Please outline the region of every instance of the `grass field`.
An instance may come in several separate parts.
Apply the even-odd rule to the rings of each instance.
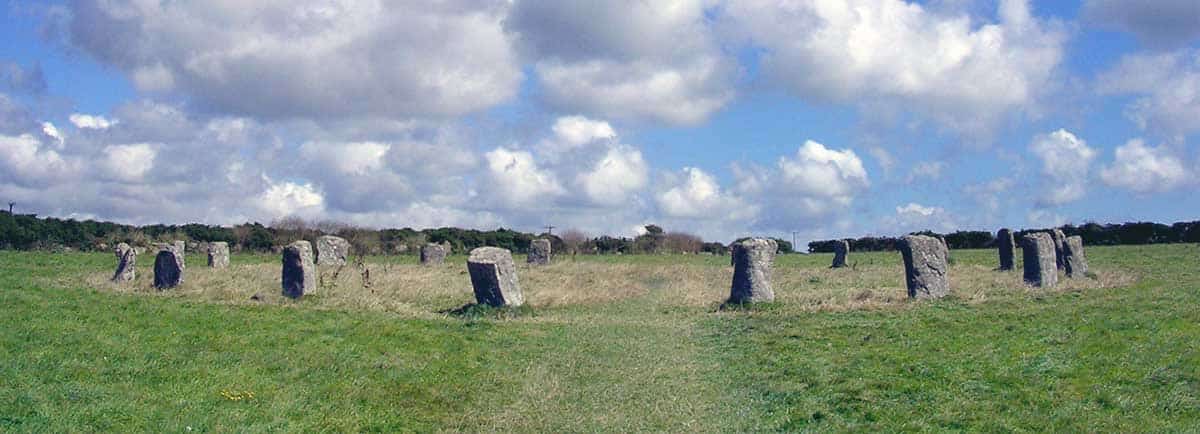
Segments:
[[[328,269],[321,289],[297,303],[279,297],[277,256],[235,256],[230,271],[204,269],[201,255],[189,255],[185,285],[162,294],[149,288],[151,256],[140,257],[138,282],[124,287],[107,283],[116,259],[110,254],[0,253],[0,431],[637,431],[1194,431],[1200,424],[1200,249],[1195,245],[1092,247],[1087,252],[1096,277],[1070,280],[1055,290],[1027,289],[1018,274],[994,272],[994,251],[953,251],[952,297],[925,303],[905,300],[899,253],[851,254],[855,269],[828,270],[830,255],[787,255],[776,261],[776,303],[748,308],[720,309],[732,272],[726,256],[607,256],[560,260],[549,267],[518,269],[529,306],[513,310],[470,309],[466,314],[448,313],[472,300],[463,257],[450,257],[444,267],[419,267],[411,257],[368,259],[372,285],[364,288],[357,270],[349,266],[334,278]]]

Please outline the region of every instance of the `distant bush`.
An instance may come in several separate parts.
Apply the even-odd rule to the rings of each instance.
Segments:
[[[1174,223],[1170,225],[1148,222],[1137,222],[1118,224],[1107,224],[1089,223],[1079,226],[1068,224],[1060,228],[1068,236],[1080,235],[1086,245],[1118,245],[1141,244],[1178,243],[1184,242],[1191,243],[1200,242],[1200,221]],[[951,249],[974,249],[994,247],[995,233],[981,231],[961,231],[945,234],[937,234],[927,230],[916,234],[942,235]],[[852,251],[887,251],[898,250],[899,237],[864,237],[849,240]],[[812,241],[807,245],[811,253],[832,253],[835,240]],[[1025,233],[1043,232],[1051,229],[1024,229],[1014,233],[1014,237],[1019,240]]]

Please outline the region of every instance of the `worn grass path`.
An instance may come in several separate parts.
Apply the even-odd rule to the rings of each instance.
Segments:
[[[605,303],[430,318],[408,318],[390,312],[310,309],[300,306],[218,305],[180,298],[108,293],[72,286],[64,276],[109,270],[111,255],[0,253],[0,431],[340,431],[684,431],[1189,431],[1200,425],[1200,248],[1190,245],[1090,249],[1093,268],[1129,270],[1140,278],[1132,287],[1057,293],[1021,291],[981,302],[959,299],[844,312],[817,312],[787,303],[730,311],[673,303],[681,284],[648,273],[645,295]],[[989,252],[955,252],[956,262],[965,265],[991,261]],[[825,257],[787,257],[783,265],[822,267]],[[891,255],[857,255],[865,261],[892,261]]]

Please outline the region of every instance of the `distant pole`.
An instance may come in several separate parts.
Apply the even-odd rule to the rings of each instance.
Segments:
[[[555,227],[556,226],[549,225],[545,227],[547,229],[547,233],[548,235],[552,235],[552,231]]]
[[[8,202],[9,212],[11,214],[13,214],[13,208],[15,204],[15,202]]]

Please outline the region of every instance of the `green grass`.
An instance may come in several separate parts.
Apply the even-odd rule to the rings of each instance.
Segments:
[[[80,287],[78,276],[111,272],[112,254],[0,253],[0,431],[336,431],[1069,431],[1189,431],[1200,425],[1200,249],[1193,245],[1089,248],[1092,269],[1126,271],[1139,277],[1131,287],[1049,292],[1019,290],[981,302],[957,298],[864,310],[817,312],[786,302],[718,310],[719,298],[704,306],[673,303],[668,281],[646,280],[647,294],[604,303],[507,310],[479,309],[418,318],[387,311],[314,309],[304,305],[225,305],[184,298],[115,293]],[[725,267],[729,257],[687,256],[578,256],[577,261]],[[829,255],[782,256],[776,266],[818,270],[828,265]],[[994,262],[992,251],[954,251],[955,267]],[[895,253],[851,254],[861,267],[900,261]],[[274,255],[235,256],[234,263],[272,263]],[[187,264],[202,265],[203,257],[190,254]]]

